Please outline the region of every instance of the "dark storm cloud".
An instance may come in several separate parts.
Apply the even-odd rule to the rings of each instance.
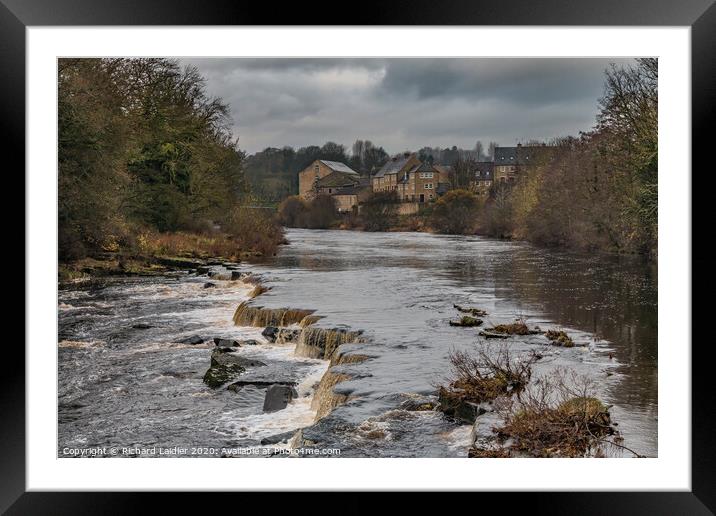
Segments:
[[[350,146],[356,139],[370,139],[392,153],[424,146],[459,146],[470,149],[477,140],[509,145],[519,140],[544,139],[576,133],[592,127],[603,87],[605,70],[611,62],[622,64],[631,61],[620,59],[296,59],[184,59],[183,63],[197,66],[206,79],[209,92],[230,103],[236,133],[243,149],[253,152],[272,146],[321,144],[330,140]]]

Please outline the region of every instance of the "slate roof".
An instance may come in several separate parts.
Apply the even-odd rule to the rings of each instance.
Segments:
[[[367,189],[366,188],[362,186],[352,186],[350,187],[346,187],[342,188],[333,194],[336,195],[357,195],[363,191]]]
[[[476,165],[475,178],[482,180],[489,180],[493,179],[494,167],[495,163],[491,162],[477,162]]]
[[[318,160],[329,168],[334,171],[339,172],[358,175],[358,172],[353,170],[345,164],[341,162],[332,161],[324,160]]]
[[[515,147],[496,147],[494,154],[494,162],[496,166],[505,165],[530,165],[542,157],[551,153],[553,147],[545,146],[517,146]]]
[[[413,155],[404,156],[404,155],[397,158],[393,158],[384,164],[374,177],[383,177],[386,175],[395,174],[399,172],[406,164],[410,160]]]
[[[318,180],[316,184],[317,188],[326,187],[337,187],[352,186],[359,183],[358,177],[356,175],[352,174],[334,171],[328,175]]]
[[[426,161],[420,164],[415,171],[418,172],[434,172],[434,170],[433,166]]]
[[[441,173],[445,173],[449,174],[452,170],[452,166],[448,165],[433,164],[433,168],[435,169],[439,172]]]

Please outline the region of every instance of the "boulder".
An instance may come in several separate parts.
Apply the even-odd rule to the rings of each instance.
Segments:
[[[231,280],[236,280],[241,279],[241,278],[243,275],[244,274],[239,271],[233,270],[229,273],[231,274],[230,277]]]
[[[263,410],[265,412],[273,412],[285,409],[290,401],[298,395],[295,388],[288,385],[275,384],[268,387],[264,401]]]
[[[294,387],[295,383],[276,382],[272,381],[256,380],[241,380],[233,383],[228,386],[226,389],[235,392],[239,392],[243,387],[247,386],[251,386],[255,387],[259,389],[266,389],[274,385],[284,385],[290,387]]]
[[[215,288],[216,286],[216,284],[212,282],[206,282],[205,284],[204,282],[203,288]]]
[[[278,332],[276,337],[275,342],[280,343],[288,343],[295,342],[301,334],[301,329],[293,329],[281,328]]]
[[[218,347],[227,348],[236,347],[240,347],[241,344],[236,340],[217,337],[214,338],[214,344]]]
[[[133,324],[132,327],[134,329],[149,329],[154,327],[154,326],[144,323]]]
[[[180,339],[175,341],[175,342],[184,344],[195,345],[201,344],[205,341],[204,340],[201,336],[197,335],[191,335]]]
[[[475,422],[476,418],[487,411],[484,404],[474,402],[464,398],[464,397],[441,388],[438,396],[439,404],[438,409],[453,419],[471,424]]]
[[[212,389],[216,389],[243,373],[245,369],[237,364],[229,364],[225,365],[212,365],[206,372],[203,378],[204,383]]]
[[[215,348],[211,355],[211,365],[205,374],[203,380],[209,387],[215,389],[234,379],[245,371],[248,367],[259,367],[267,365],[259,360],[243,357],[234,353],[234,348]]]
[[[249,339],[237,340],[218,337],[213,338],[216,348],[236,348],[246,346],[254,346],[259,345],[259,342],[254,339]],[[231,349],[228,351],[232,351]]]
[[[294,431],[285,432],[283,433],[274,435],[261,439],[260,444],[263,445],[267,445],[276,444],[284,442],[288,442],[296,433],[295,429]]]
[[[267,326],[262,332],[262,336],[266,338],[269,342],[275,342],[278,336],[280,328],[273,326]]]

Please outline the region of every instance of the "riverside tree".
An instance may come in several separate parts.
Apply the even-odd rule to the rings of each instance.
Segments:
[[[236,218],[231,208],[247,188],[243,170],[244,157],[230,131],[228,106],[219,99],[208,97],[203,79],[194,67],[180,67],[177,61],[164,59],[112,59],[60,59],[58,66],[59,255],[61,260],[73,259],[102,250],[114,250],[130,241],[138,226],[161,231],[198,230],[212,221],[235,224]]]
[[[613,66],[606,71],[605,89],[595,127],[591,131],[557,141],[549,160],[521,173],[514,186],[496,185],[493,189],[482,219],[483,232],[500,236],[510,235],[547,245],[652,255],[656,253],[658,228],[657,212],[658,188],[658,67],[656,59],[638,59],[635,65],[622,67]]]

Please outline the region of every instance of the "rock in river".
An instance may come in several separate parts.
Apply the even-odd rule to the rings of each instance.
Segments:
[[[292,386],[279,384],[275,384],[268,387],[264,401],[263,410],[265,412],[272,412],[281,410],[286,408],[288,404],[293,398],[297,397],[297,392]]]
[[[216,346],[219,347],[240,347],[240,343],[236,340],[217,337],[213,339]]]
[[[268,326],[262,331],[262,335],[270,342],[288,343],[296,341],[300,335],[301,329],[280,328],[273,326]]]
[[[175,342],[184,344],[195,345],[201,344],[205,341],[204,340],[201,336],[197,335],[191,335],[189,336],[175,341]]]
[[[288,442],[297,432],[293,430],[283,433],[274,435],[261,439],[260,444],[263,445],[267,445],[276,444],[284,442]]]
[[[233,352],[231,348],[215,348],[211,355],[211,365],[205,374],[203,380],[208,386],[215,389],[234,379],[242,373],[249,367],[257,367],[266,366],[266,364],[258,360],[244,357]]]
[[[215,344],[219,348],[236,348],[246,346],[254,346],[259,344],[259,342],[253,339],[237,340],[217,337],[213,339]]]
[[[279,332],[279,328],[272,326],[267,326],[262,332],[262,336],[263,336],[270,342],[275,342]]]

